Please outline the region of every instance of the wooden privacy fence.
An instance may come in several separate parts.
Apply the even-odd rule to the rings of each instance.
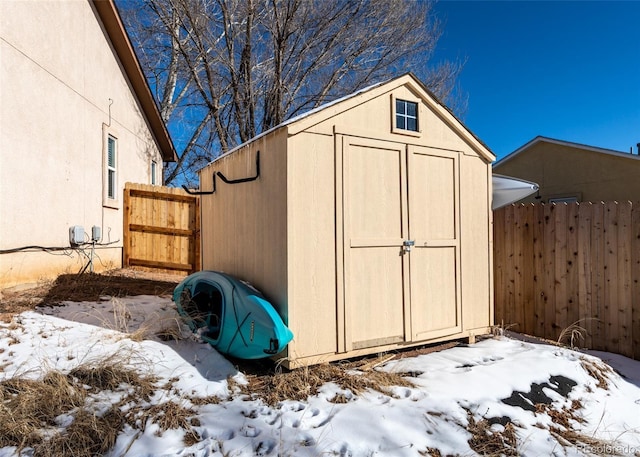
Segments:
[[[555,340],[561,337],[567,341],[571,338],[570,327],[575,323],[586,330],[586,339],[573,338],[577,346],[613,352],[640,359],[640,203],[608,203],[533,204],[508,206],[494,212],[495,324],[513,325],[515,331]]]
[[[200,214],[198,197],[187,194],[181,189],[140,184],[126,183],[124,195],[124,230],[123,265],[127,267],[134,266],[191,273],[200,269]]]

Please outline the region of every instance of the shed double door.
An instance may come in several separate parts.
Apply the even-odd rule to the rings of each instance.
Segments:
[[[339,283],[339,291],[342,295],[344,332],[339,332],[339,350],[348,351],[392,344],[415,342],[461,332],[459,221],[458,208],[459,171],[457,154],[435,149],[371,139],[342,136],[337,156],[338,174],[337,185],[338,199],[341,193],[343,227],[342,236],[343,281]]]

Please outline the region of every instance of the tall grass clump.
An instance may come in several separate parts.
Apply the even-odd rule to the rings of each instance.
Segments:
[[[0,381],[0,447],[17,447],[19,453],[30,448],[34,457],[48,457],[61,456],[88,457],[103,454],[112,448],[125,423],[135,422],[121,408],[122,404],[131,401],[138,403],[150,398],[155,389],[155,378],[143,376],[135,370],[127,367],[115,357],[78,366],[66,374],[56,370],[49,371],[39,379],[33,379],[26,376],[16,376]],[[88,401],[90,396],[105,391],[114,392],[114,403],[106,411],[97,409],[94,402]]]

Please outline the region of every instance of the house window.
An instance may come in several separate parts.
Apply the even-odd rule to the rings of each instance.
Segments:
[[[566,197],[560,197],[550,198],[548,199],[548,203],[573,203],[578,202],[578,197],[576,196],[568,196]]]
[[[151,183],[152,185],[156,185],[157,183],[156,174],[157,176],[157,165],[156,161],[152,161],[151,164]]]
[[[109,135],[107,141],[107,198],[114,200],[117,198],[117,140],[113,136]]]
[[[395,106],[396,129],[406,130],[414,132],[418,132],[418,103],[399,99],[396,99]]]

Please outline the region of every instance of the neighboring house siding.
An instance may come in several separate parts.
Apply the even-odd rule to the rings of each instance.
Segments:
[[[577,201],[640,201],[640,159],[639,155],[612,151],[553,140],[534,139],[529,147],[525,146],[518,152],[506,157],[494,165],[493,169],[495,173],[516,177],[535,182],[539,185],[540,192],[527,198],[523,202],[534,202],[539,201],[547,203],[551,199],[576,197]]]
[[[122,190],[126,181],[151,183],[151,162],[162,164],[162,158],[135,96],[91,3],[83,0],[44,2],[0,2],[0,251],[32,245],[51,247],[69,247],[69,226],[81,225],[90,236],[92,226],[101,227],[103,246],[98,246],[95,269],[121,266],[122,233]],[[0,255],[0,286],[52,277],[62,272],[77,272],[87,260],[76,251],[66,255],[54,255],[36,251]],[[109,135],[117,139],[116,198],[108,202],[104,199],[107,174],[105,156]]]

